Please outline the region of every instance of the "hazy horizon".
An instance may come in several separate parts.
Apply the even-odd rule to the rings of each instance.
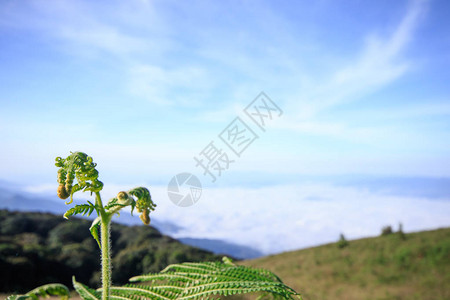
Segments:
[[[166,199],[168,187],[142,182],[142,185],[149,187],[152,197],[158,206],[152,217],[156,222],[168,222],[179,227],[175,232],[165,232],[176,238],[200,238],[217,239],[252,247],[266,254],[271,254],[304,248],[337,241],[341,232],[349,239],[353,239],[379,235],[382,227],[390,225],[396,231],[400,222],[405,232],[427,230],[450,226],[448,215],[450,204],[448,200],[450,178],[429,180],[405,178],[372,178],[366,181],[337,180],[333,182],[329,179],[316,180],[304,180],[296,184],[270,185],[251,187],[233,185],[225,188],[211,187],[204,189],[202,199],[193,206],[185,208],[178,207]],[[55,194],[56,183],[34,186],[27,185],[19,186],[14,191],[19,194],[25,192],[31,197],[48,199],[63,207],[64,201],[57,198]],[[105,184],[104,199],[114,197],[117,191],[130,189],[136,185],[121,185]],[[83,201],[89,198],[89,194],[80,194],[75,198]],[[8,183],[0,183],[0,188],[8,188]],[[415,184],[415,188],[407,188]]]

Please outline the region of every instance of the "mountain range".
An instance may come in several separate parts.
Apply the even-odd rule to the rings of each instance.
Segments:
[[[56,197],[46,197],[21,191],[14,191],[6,186],[11,184],[4,182],[0,182],[0,209],[6,209],[11,211],[30,212],[42,212],[62,215],[67,210],[67,206],[63,204],[61,200]],[[233,257],[239,259],[247,259],[261,257],[263,253],[250,247],[232,243],[216,239],[206,239],[186,237],[182,237],[177,239],[187,245],[210,251],[216,254],[221,254]],[[165,221],[160,221],[152,217],[152,225],[165,235],[174,235],[182,228],[180,225]],[[138,217],[123,213],[121,217],[116,219],[118,223],[126,225],[137,225],[142,224]],[[91,217],[87,219],[93,219]]]

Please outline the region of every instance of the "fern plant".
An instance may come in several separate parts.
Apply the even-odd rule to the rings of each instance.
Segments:
[[[69,292],[68,288],[64,285],[60,284],[47,284],[34,289],[23,295],[12,295],[7,298],[7,300],[35,300],[41,297],[60,296],[61,299],[65,300],[69,298]]]
[[[112,217],[125,207],[131,207],[131,214],[135,209],[141,214],[140,218],[146,226],[150,223],[150,212],[154,210],[156,205],[152,200],[149,190],[144,187],[139,187],[126,191],[122,191],[104,205],[100,193],[104,184],[98,180],[98,172],[92,158],[83,152],[72,153],[66,158],[57,157],[55,164],[58,168],[58,183],[57,194],[62,199],[71,198],[65,204],[70,205],[73,201],[73,194],[79,191],[90,192],[96,200],[73,206],[63,215],[66,219],[75,215],[82,215],[89,216],[95,212],[98,216],[92,223],[90,231],[101,250],[101,265],[102,287],[96,290],[76,281],[73,276],[73,287],[84,300],[106,300],[110,299],[125,300],[149,299],[160,300],[190,300],[216,298],[237,294],[255,292],[261,292],[270,294],[277,298],[289,299],[302,298],[299,294],[285,284],[274,274],[266,270],[234,265],[229,258],[224,257],[222,262],[186,263],[170,265],[159,273],[154,273],[137,276],[130,279],[131,283],[124,286],[111,286],[111,270],[110,225]],[[23,295],[12,295],[7,299],[36,299],[53,295],[61,296],[62,300],[69,297],[69,289],[62,284],[49,284],[37,288]]]

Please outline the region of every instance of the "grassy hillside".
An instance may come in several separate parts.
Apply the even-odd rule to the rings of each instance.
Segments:
[[[402,238],[398,233],[372,238],[350,241],[348,247],[338,248],[337,243],[241,262],[245,265],[266,268],[274,272],[286,283],[302,293],[304,300],[322,299],[450,299],[450,228],[407,234]]]

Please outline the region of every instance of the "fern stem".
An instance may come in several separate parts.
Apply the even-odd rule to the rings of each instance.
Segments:
[[[96,198],[96,204],[99,208],[101,212],[104,212],[104,209],[103,204],[101,198],[101,196],[99,192],[95,192]]]
[[[102,276],[102,300],[107,300],[109,299],[111,283],[111,268],[110,245],[110,216],[105,213],[102,213],[101,224],[101,254]]]
[[[110,229],[111,215],[107,213],[103,206],[102,200],[99,192],[96,192],[96,204],[99,208],[101,220],[101,225],[100,229],[101,233],[101,247],[102,285],[102,300],[108,300],[110,295],[111,279],[111,264],[110,241]]]

